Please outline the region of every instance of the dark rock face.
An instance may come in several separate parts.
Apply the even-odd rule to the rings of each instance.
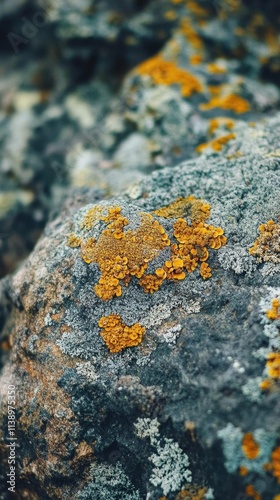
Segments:
[[[3,0],[0,12],[0,27],[5,36],[0,52],[0,62],[6,69],[0,84],[0,276],[0,348],[0,438],[0,494],[1,498],[104,500],[279,500],[280,494],[280,211],[279,142],[280,130],[279,53],[277,1],[262,2],[127,1],[36,2]],[[11,437],[16,436],[16,493],[9,492],[7,484]],[[9,410],[9,395],[16,410]]]

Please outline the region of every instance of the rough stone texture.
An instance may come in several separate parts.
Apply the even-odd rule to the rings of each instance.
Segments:
[[[113,194],[154,170],[173,165],[201,154],[196,148],[202,144],[234,134],[240,122],[255,121],[279,108],[279,41],[277,37],[277,2],[260,3],[215,0],[199,3],[167,0],[141,1],[123,0],[116,3],[111,0],[74,2],[11,0],[0,3],[0,27],[3,34],[0,52],[0,63],[6,68],[0,83],[0,144],[2,152],[0,163],[0,209],[1,231],[0,275],[4,276],[14,270],[18,262],[27,256],[47,221],[52,206],[58,205],[69,187],[98,186]],[[201,92],[183,97],[179,85],[158,85],[137,69],[131,72],[134,67],[155,55],[160,49],[163,58],[198,78],[202,86]],[[220,86],[224,93],[236,93],[249,102],[250,110],[244,114],[218,108],[207,110],[201,108],[210,100],[212,86]],[[233,120],[230,131],[227,123],[221,121],[213,133],[210,119],[222,116]]]
[[[120,196],[103,200],[101,193],[92,191],[71,197],[63,210],[46,228],[33,253],[16,274],[2,281],[2,309],[3,337],[8,349],[1,377],[2,394],[10,382],[18,388],[17,416],[18,458],[18,498],[39,498],[119,498],[132,499],[159,498],[163,492],[170,499],[190,480],[204,490],[202,498],[211,498],[212,487],[216,499],[236,499],[250,484],[267,500],[280,491],[272,471],[263,471],[279,441],[279,380],[273,379],[274,387],[266,391],[260,389],[260,383],[268,377],[265,367],[268,353],[279,351],[279,320],[265,320],[272,298],[279,296],[279,265],[268,262],[258,264],[248,251],[258,236],[258,226],[270,219],[277,221],[279,214],[279,156],[273,152],[277,146],[280,120],[275,117],[263,124],[256,146],[256,153],[228,159],[219,154],[206,160],[205,156],[153,174]],[[130,224],[123,231],[139,227],[139,212],[149,213],[190,194],[211,204],[210,224],[223,228],[228,240],[223,248],[209,251],[213,277],[204,281],[196,270],[181,281],[167,281],[153,294],[146,294],[134,277],[120,296],[104,302],[92,290],[101,275],[96,263],[88,264],[82,259],[81,250],[67,246],[67,237],[71,232],[85,239],[93,236],[97,241],[105,225],[101,220],[92,229],[80,228],[87,211],[96,205],[103,207],[119,206]],[[139,323],[146,328],[142,344],[111,354],[100,335],[99,318],[117,313],[127,325]],[[244,436],[251,433],[257,444],[258,458],[249,458],[244,446]],[[147,269],[152,272],[169,257],[163,249]],[[171,236],[174,219],[157,218]],[[274,337],[264,329],[265,324],[274,328]],[[5,411],[2,410],[2,431],[5,435]],[[241,467],[246,467],[248,475],[240,476]]]
[[[0,119],[0,277],[0,326],[1,330],[0,497],[7,500],[7,386],[16,385],[17,482],[15,498],[36,500],[73,498],[79,500],[183,500],[279,500],[280,488],[280,289],[279,256],[280,213],[279,190],[280,135],[279,48],[277,0],[264,2],[167,0],[139,1],[85,0],[78,2],[3,0],[0,9],[1,48]],[[225,231],[227,245],[207,245],[212,276],[204,281],[198,267],[184,277],[179,258],[172,279],[165,279],[153,294],[144,292],[141,276],[125,275],[106,282],[110,262],[104,264],[105,287],[118,295],[104,302],[96,292],[101,273],[92,249],[108,229],[108,209],[119,206],[127,222],[123,233],[138,235],[143,213],[157,219],[174,246],[173,223],[183,216],[191,227],[193,217],[187,203],[173,206],[173,219],[152,212],[190,195],[212,205],[207,223]],[[157,285],[169,266],[171,246],[158,250],[149,230],[137,244],[144,263]],[[108,350],[118,333],[136,345],[115,353]],[[92,225],[84,225],[85,216],[98,206]],[[45,17],[41,27],[35,25],[43,11]],[[142,342],[132,336],[144,332]],[[17,47],[15,36],[25,37]],[[125,254],[118,265],[125,267]],[[29,255],[16,271],[16,265]],[[120,276],[124,269],[113,271]]]

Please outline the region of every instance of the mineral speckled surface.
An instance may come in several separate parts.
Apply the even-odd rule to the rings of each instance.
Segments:
[[[280,500],[280,166],[279,15],[276,1],[262,2],[169,0],[127,1],[36,2],[3,0],[0,11],[0,27],[5,36],[0,52],[1,79],[0,86],[0,341],[0,499],[37,500],[238,500]],[[8,489],[12,442],[15,438],[15,491]],[[15,402],[10,406],[8,395],[14,386]]]

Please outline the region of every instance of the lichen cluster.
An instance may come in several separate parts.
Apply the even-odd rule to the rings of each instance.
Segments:
[[[120,207],[110,207],[106,216],[98,215],[107,225],[96,242],[92,237],[85,241],[81,241],[82,258],[88,264],[96,262],[101,272],[101,276],[98,283],[94,288],[96,295],[106,301],[122,295],[122,285],[127,286],[133,276],[139,280],[139,284],[146,293],[153,293],[159,289],[165,280],[184,280],[187,273],[192,273],[200,264],[200,273],[204,280],[212,276],[211,270],[207,262],[209,255],[209,249],[218,249],[226,243],[226,239],[221,228],[210,225],[205,222],[210,213],[210,205],[191,196],[184,199],[179,199],[170,205],[155,211],[155,215],[165,218],[175,218],[175,215],[189,212],[191,223],[180,217],[176,219],[173,225],[173,243],[162,225],[150,213],[140,214],[141,220],[140,226],[133,230],[123,231],[129,223],[128,219],[122,215]],[[162,267],[157,268],[153,274],[146,272],[148,265],[165,247],[170,247],[170,258],[165,261]],[[77,245],[78,239],[71,235],[67,243]],[[87,213],[85,220],[87,225],[92,213]]]
[[[215,108],[220,108],[225,110],[232,111],[235,113],[240,114],[250,111],[250,105],[248,101],[242,97],[236,94],[232,94],[224,95],[221,92],[221,95],[215,95],[210,99],[208,103],[201,104],[201,110],[209,110]]]
[[[260,387],[262,391],[269,391],[273,389],[276,389],[280,381],[280,351],[274,348],[274,350],[272,345],[269,345],[273,352],[269,352],[266,357],[266,366],[265,370],[268,377],[261,382]],[[277,335],[280,340],[280,330],[279,326],[280,314],[280,300],[278,295],[271,300],[271,308],[267,310],[265,314],[266,320],[273,329],[274,336]]]
[[[224,145],[231,140],[235,138],[235,134],[234,133],[231,133],[224,135],[205,143],[200,144],[196,149],[200,154],[205,148],[210,147],[215,151],[221,151]]]
[[[129,347],[134,347],[141,343],[145,328],[138,323],[131,326],[128,326],[123,323],[120,316],[115,314],[113,314],[105,317],[101,317],[98,323],[99,327],[102,328],[100,333],[110,351],[114,353],[120,352],[123,349]]]
[[[255,241],[253,246],[249,250],[250,254],[257,258],[258,262],[265,262],[269,261],[275,263],[280,263],[280,223],[276,223],[272,220],[267,221],[269,222],[260,225],[259,228],[260,235]]]
[[[251,433],[247,433],[243,435],[242,444],[242,449],[246,457],[251,460],[257,458],[257,455],[258,457],[260,451],[259,446],[255,440],[253,434]]]
[[[97,238],[91,236],[86,239],[81,238],[72,233],[68,238],[68,245],[75,248],[80,246],[83,260],[88,264],[97,263],[101,274],[98,282],[94,287],[94,292],[101,300],[106,301],[122,295],[124,287],[128,286],[132,278],[137,279],[139,284],[146,293],[155,293],[163,284],[165,280],[178,281],[184,280],[188,274],[200,266],[200,274],[204,280],[212,276],[211,270],[207,262],[210,249],[218,249],[227,242],[222,228],[207,224],[206,220],[210,214],[210,205],[190,195],[188,198],[179,198],[168,206],[157,209],[153,214],[138,212],[140,222],[134,229],[126,228],[131,222],[123,215],[121,207],[117,206],[102,207],[98,206],[91,208],[86,214],[81,225],[82,231],[90,231],[93,226],[100,223],[106,225]],[[125,348],[138,345],[142,340],[144,329],[139,323],[132,326],[126,326],[118,315],[113,314],[100,319],[99,324],[101,335],[111,352],[118,352]],[[165,255],[162,265],[157,267],[152,274],[147,272],[149,264],[167,248],[169,253]],[[173,234],[169,235],[167,231],[155,217],[174,219],[173,226]],[[187,219],[181,216],[186,215]]]
[[[96,295],[103,300],[107,301],[122,294],[122,285],[128,285],[130,279],[134,276],[139,279],[143,277],[148,265],[160,251],[170,244],[169,238],[162,225],[149,214],[140,214],[141,218],[140,226],[137,229],[124,231],[124,227],[129,223],[127,218],[122,215],[120,207],[110,207],[107,216],[101,216],[100,219],[107,223],[107,228],[102,233],[96,242],[92,237],[81,243],[82,257],[85,262],[89,264],[96,261],[102,274],[98,283],[94,288]],[[145,278],[142,285],[146,292],[149,288],[145,286]]]
[[[157,55],[140,64],[136,69],[138,74],[150,76],[154,83],[158,85],[171,85],[176,84],[180,86],[182,95],[187,98],[194,93],[202,91],[202,86],[199,80],[194,76],[192,74],[177,66],[173,62],[164,60],[161,55]]]

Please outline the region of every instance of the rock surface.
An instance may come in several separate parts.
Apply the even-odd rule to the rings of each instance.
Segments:
[[[176,0],[71,2],[14,0],[1,2],[0,27],[6,37],[0,50],[0,64],[6,68],[0,83],[0,277],[0,371],[0,497],[37,500],[73,498],[79,500],[280,500],[280,149],[279,40],[277,2],[199,2]],[[9,386],[16,387],[16,495],[9,495],[7,485]]]
[[[48,225],[31,256],[15,275],[2,281],[2,308],[3,336],[8,348],[1,378],[2,393],[11,382],[18,390],[17,417],[18,494],[20,498],[99,498],[159,498],[163,494],[170,498],[187,498],[188,482],[192,482],[201,498],[234,499],[252,488],[268,500],[279,492],[279,383],[279,303],[280,295],[279,252],[279,157],[276,151],[280,120],[276,117],[263,124],[254,155],[244,152],[243,156],[228,160],[221,155],[190,160],[178,166],[157,172],[117,197],[102,199],[101,193],[90,191],[71,197],[62,212]],[[209,231],[209,226],[226,236],[228,242],[208,239],[208,262],[213,276],[203,280],[198,267],[205,262],[198,234]],[[178,277],[174,255],[176,244],[186,258],[193,246],[201,257],[193,271],[181,263],[185,276]],[[271,253],[264,248],[258,257],[249,251],[265,229],[257,229],[270,220],[275,221],[275,229],[271,228],[266,244],[271,246]],[[164,268],[169,275],[152,294],[145,288],[142,277]],[[138,245],[141,264],[148,265],[141,277],[134,274],[136,262],[128,250],[134,236]],[[132,325],[140,325],[146,332],[131,347],[122,335],[135,333]],[[120,266],[110,270],[111,247],[120,249]],[[108,298],[105,292],[111,293],[110,276],[114,276],[122,291]],[[174,229],[178,220],[185,220],[186,233]],[[166,243],[166,233],[170,241],[160,247],[157,230]],[[2,412],[2,429],[5,434],[5,412]],[[235,139],[238,148],[243,137],[242,133]],[[273,233],[278,234],[272,249]],[[101,272],[105,280],[100,287]],[[170,258],[174,267],[168,269]]]

